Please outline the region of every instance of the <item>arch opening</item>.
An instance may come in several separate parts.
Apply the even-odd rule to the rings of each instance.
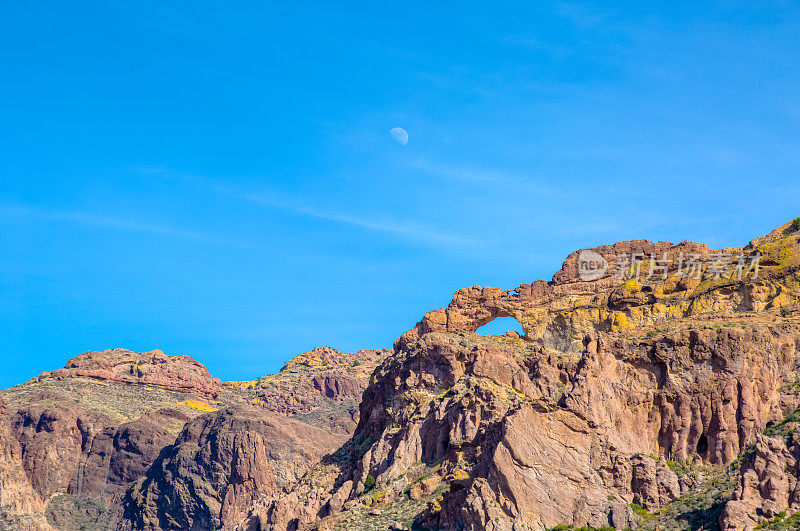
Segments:
[[[507,332],[516,332],[520,337],[524,337],[524,331],[520,322],[513,317],[508,316],[506,317],[498,317],[487,323],[479,327],[474,333],[480,335],[506,335]]]

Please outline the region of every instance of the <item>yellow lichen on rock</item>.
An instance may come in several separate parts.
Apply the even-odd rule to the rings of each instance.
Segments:
[[[618,331],[627,329],[632,327],[626,316],[623,312],[619,311],[613,311],[610,316],[609,319],[612,331]]]
[[[196,399],[187,399],[184,403],[189,407],[205,412],[213,412],[219,410],[208,403],[204,401]]]
[[[796,238],[788,237],[772,242],[765,243],[758,247],[759,252],[763,255],[764,262],[768,265],[776,264],[780,268],[791,266],[796,264],[794,246],[796,243]]]

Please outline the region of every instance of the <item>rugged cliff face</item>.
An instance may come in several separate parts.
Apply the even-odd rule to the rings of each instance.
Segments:
[[[197,395],[204,396],[220,382],[215,383],[202,365],[186,357],[170,358],[159,352],[139,354],[121,350],[92,352],[71,359],[66,368],[39,376],[27,383],[2,392],[8,405],[0,421],[0,430],[8,452],[2,463],[11,470],[0,472],[1,493],[12,498],[12,503],[4,503],[1,511],[18,527],[62,528],[80,525],[70,519],[71,503],[83,506],[83,500],[92,500],[94,522],[105,522],[111,519],[128,484],[146,471],[163,447],[174,441],[176,429],[201,412],[180,403],[188,394],[167,389],[197,389]],[[57,506],[58,520],[51,519],[51,506]]]
[[[243,518],[253,499],[276,490],[297,479],[326,452],[336,449],[356,427],[358,401],[370,374],[388,351],[362,351],[350,354],[323,347],[291,359],[280,373],[250,382],[230,382],[223,385],[198,362],[186,356],[168,356],[159,351],[137,353],[121,349],[84,353],[70,360],[63,369],[45,373],[24,384],[1,392],[0,406],[0,527],[43,529],[105,529],[111,526],[159,528],[211,528],[234,525]]]
[[[335,450],[347,438],[334,436],[323,430],[297,421],[289,420],[253,407],[229,409],[203,415],[188,423],[174,443],[163,450],[146,475],[131,488],[125,500],[125,525],[137,529],[218,529],[236,524],[246,515],[246,511],[259,496],[272,493],[294,482],[327,452]]]
[[[430,528],[484,529],[547,528],[562,524],[625,527],[637,525],[635,506],[654,513],[691,488],[667,465],[686,460],[703,465],[727,465],[760,436],[768,422],[781,420],[783,408],[797,407],[794,399],[777,391],[786,381],[793,381],[800,336],[800,327],[787,323],[768,325],[754,323],[743,326],[669,331],[653,338],[630,340],[601,335],[586,338],[585,350],[579,359],[559,358],[519,339],[431,333],[410,344],[380,368],[364,396],[357,438],[365,449],[343,465],[320,490],[335,488],[332,498],[305,493],[287,505],[306,504],[299,512],[286,511],[285,500],[275,501],[261,512],[260,527],[289,528],[315,524],[318,518],[374,499],[362,494],[371,475],[385,505],[415,483],[407,475],[422,463],[443,483],[443,494],[416,517]]]
[[[0,527],[22,527],[32,529],[47,529],[48,527],[42,514],[45,506],[43,499],[34,490],[25,473],[22,455],[22,447],[16,439],[10,429],[9,413],[5,403],[0,397]]]
[[[570,256],[551,282],[538,281],[510,291],[477,287],[458,291],[447,308],[430,312],[395,344],[395,354],[377,369],[363,397],[359,426],[350,442],[283,494],[259,502],[242,528],[285,529],[328,526],[350,528],[355,522],[378,521],[390,514],[394,525],[449,529],[544,529],[560,525],[631,527],[645,525],[653,513],[666,514],[711,482],[716,470],[727,469],[760,440],[765,429],[798,407],[796,393],[786,392],[797,380],[800,327],[792,311],[799,294],[798,234],[788,224],[744,247],[715,251],[695,243],[625,242],[592,250],[611,264],[619,253],[644,253],[665,258],[698,255],[700,261],[723,260],[730,271],[745,261],[758,263],[758,276],[684,278],[674,267],[650,276],[642,263],[638,279],[618,279],[612,266],[605,275],[588,282],[579,279],[579,252]],[[769,482],[772,474],[743,458],[741,487],[714,497],[715,508],[736,497],[720,520],[730,528],[745,527],[776,513],[762,510],[745,520],[741,515],[769,498],[781,499],[769,507],[792,507],[795,484],[786,479],[787,488],[752,487],[754,481]],[[501,316],[514,316],[523,326],[525,336],[481,337],[472,333],[481,325]],[[715,523],[720,511],[708,506],[706,524]],[[786,451],[778,458],[790,471],[795,465]],[[689,511],[674,518],[689,521]]]

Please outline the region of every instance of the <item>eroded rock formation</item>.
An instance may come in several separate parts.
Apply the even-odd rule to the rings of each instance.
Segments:
[[[235,523],[242,518],[253,499],[282,488],[306,471],[309,464],[341,444],[357,423],[357,405],[370,373],[389,350],[376,350],[347,354],[324,346],[289,360],[281,373],[251,382],[230,382],[223,387],[203,365],[185,356],[167,356],[159,351],[137,353],[121,349],[84,353],[70,360],[64,369],[46,373],[4,392],[14,407],[0,400],[0,526],[38,528],[79,526],[90,522],[99,527],[140,525],[155,528],[189,522],[198,527]],[[136,513],[123,518],[123,496],[129,506],[137,505]],[[162,505],[162,492],[176,497],[176,505]],[[190,422],[204,412],[210,413]]]
[[[800,508],[800,470],[798,466],[800,451],[796,434],[793,438],[790,450],[782,437],[766,437],[759,434],[753,446],[743,457],[740,477],[732,500],[727,503],[720,519],[720,528],[725,529],[753,528],[765,519],[771,519],[782,513]]]
[[[392,352],[387,349],[363,350],[353,353],[345,353],[329,347],[319,347],[294,357],[288,361],[278,374],[264,377],[248,382],[229,382],[225,384],[227,388],[252,391],[255,401],[268,410],[313,424],[341,434],[352,434],[358,422],[358,404],[372,372]]]
[[[242,529],[297,529],[343,525],[346,515],[364,506],[400,507],[407,492],[420,499],[413,472],[422,465],[445,486],[415,518],[418,525],[443,529],[544,529],[558,525],[636,527],[646,513],[668,505],[692,485],[680,480],[668,463],[726,467],[760,437],[765,428],[798,406],[796,396],[781,390],[797,378],[800,328],[785,311],[800,296],[798,236],[788,224],[742,248],[721,250],[762,259],[758,277],[690,279],[675,275],[624,281],[609,274],[590,283],[579,280],[576,253],[570,256],[551,282],[538,281],[510,291],[477,287],[457,291],[447,308],[430,312],[395,344],[395,353],[376,370],[363,398],[358,428],[347,446],[283,493],[258,502]],[[720,253],[701,244],[636,241],[593,249],[609,261],[621,252],[676,257],[684,253],[707,257]],[[523,326],[525,337],[482,337],[472,334],[480,326],[502,315],[515,317]],[[758,498],[768,491],[782,499],[790,490],[770,487],[743,491],[741,499]],[[749,522],[728,517],[726,525],[747,527]]]
[[[241,521],[254,501],[261,496],[273,494],[297,480],[324,454],[337,448],[345,439],[300,422],[286,419],[258,408],[251,407],[244,409],[220,411],[203,415],[186,425],[174,444],[164,450],[143,478],[132,487],[124,501],[126,522],[134,529],[210,529],[229,528]]]
[[[458,290],[447,307],[426,313],[416,326],[400,337],[397,347],[431,332],[474,332],[481,326],[499,317],[512,317],[519,321],[528,340],[560,352],[580,352],[585,334],[600,331],[617,331],[695,316],[712,311],[758,311],[792,303],[798,291],[795,269],[800,263],[798,252],[798,235],[791,224],[787,224],[745,246],[716,250],[705,245],[687,241],[676,244],[643,240],[622,242],[588,249],[606,259],[609,268],[601,278],[588,282],[581,280],[578,263],[581,251],[572,252],[550,282],[540,280],[509,290],[477,286]],[[678,275],[689,257],[700,263],[708,263],[722,255],[729,255],[729,261],[740,255],[750,265],[754,256],[760,256],[758,275],[753,279],[753,271],[743,270],[743,281],[732,278],[713,278]],[[620,259],[636,255],[643,259],[632,274],[620,277]],[[650,277],[651,258],[664,262],[664,270]],[[736,263],[727,268],[733,274]]]
[[[33,529],[49,529],[42,515],[45,505],[44,499],[33,488],[25,472],[23,457],[23,449],[11,432],[10,428],[9,413],[5,402],[0,397],[0,522],[5,520],[11,525],[16,525]]]
[[[174,391],[189,393],[213,399],[218,396],[221,386],[220,380],[211,376],[205,366],[188,356],[182,355],[170,356],[157,349],[143,354],[123,349],[111,349],[100,352],[87,351],[69,360],[64,368],[42,375],[60,378],[71,376],[86,377],[104,381],[150,386],[155,386]]]

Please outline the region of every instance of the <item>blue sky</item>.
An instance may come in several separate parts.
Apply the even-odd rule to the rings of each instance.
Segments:
[[[800,160],[800,8],[796,2],[579,2],[483,3],[207,2],[0,2],[0,346],[5,357],[0,383],[4,388],[62,364],[84,350],[118,347],[193,355],[223,380],[250,378],[277,370],[288,357],[321,344],[347,349],[388,346],[427,311],[447,304],[454,289],[477,284],[508,288],[552,275],[571,250],[631,238],[704,241],[716,246],[739,245],[800,214],[797,171]],[[407,129],[410,141],[403,147],[388,133],[394,126]]]

